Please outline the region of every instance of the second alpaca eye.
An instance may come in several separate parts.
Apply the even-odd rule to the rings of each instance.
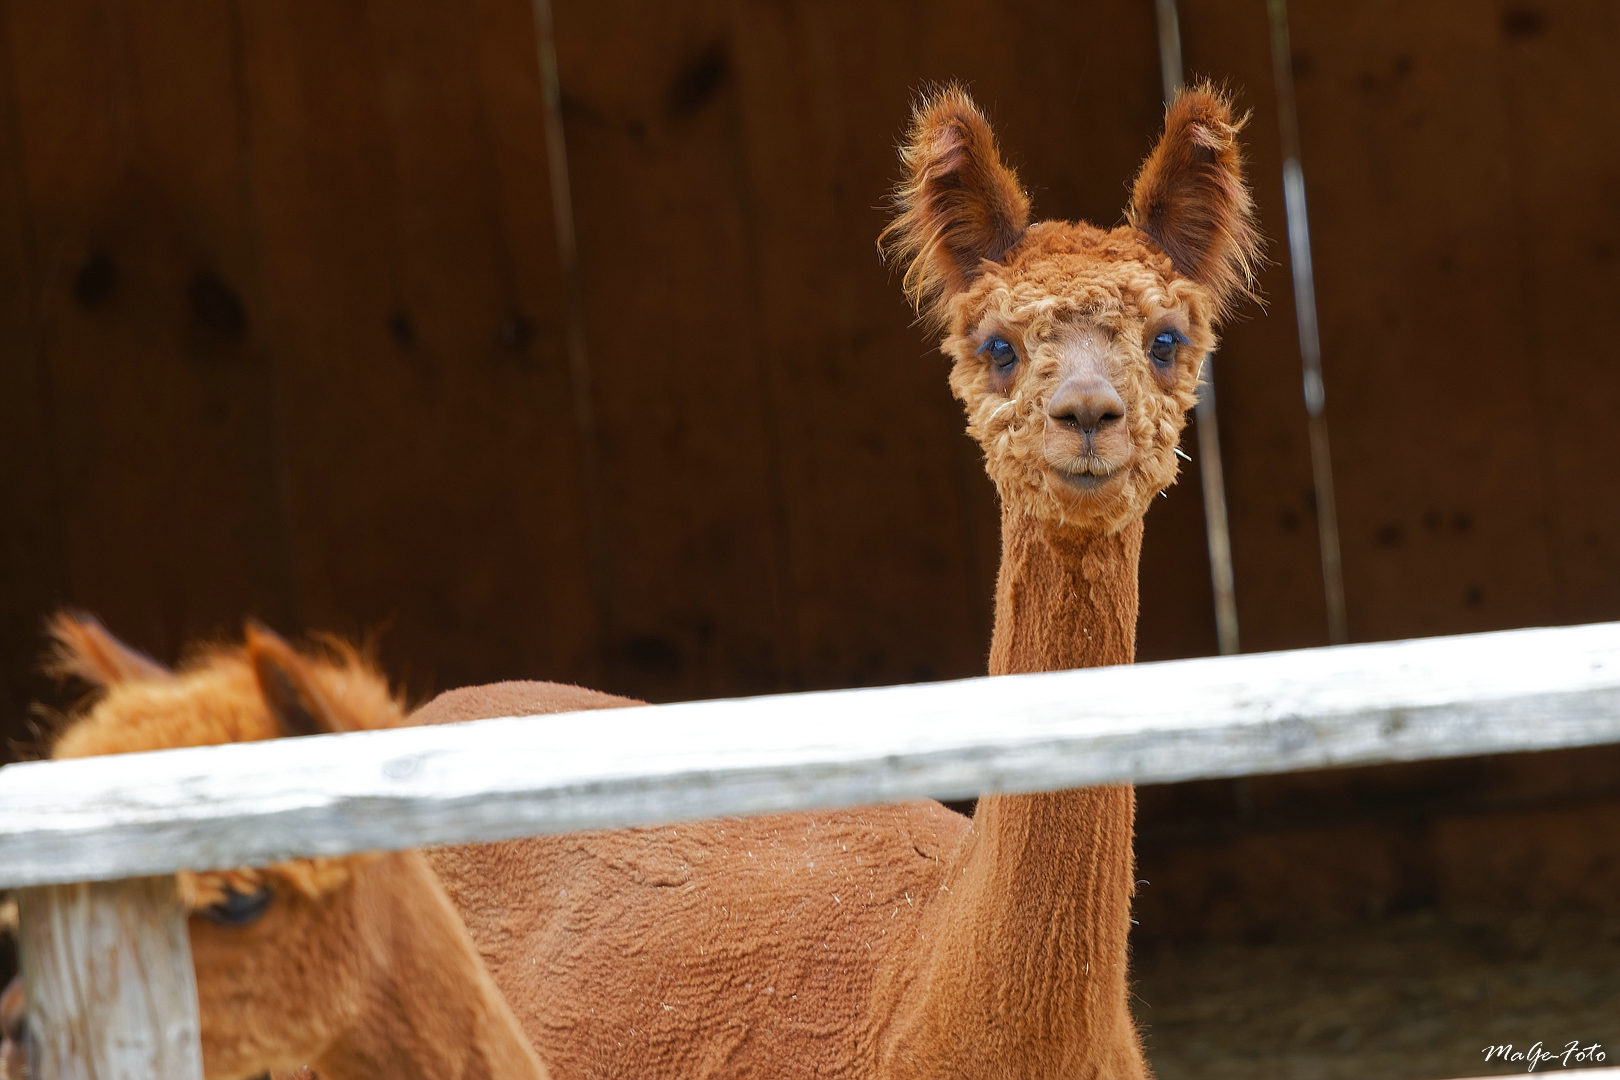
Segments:
[[[997,337],[992,337],[983,344],[978,351],[982,354],[987,354],[999,372],[1005,373],[1011,369],[1018,359],[1017,351],[1004,339]]]
[[[243,926],[254,922],[266,912],[273,898],[273,891],[266,886],[253,893],[228,892],[224,900],[199,911],[202,916],[221,925],[230,926]]]

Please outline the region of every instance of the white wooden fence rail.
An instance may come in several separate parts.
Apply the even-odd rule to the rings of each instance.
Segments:
[[[1146,783],[1620,742],[1620,622],[918,685],[676,704],[10,766],[0,769],[0,887],[76,882],[265,863],[287,858],[906,799],[1045,790],[1120,782]]]
[[[22,940],[39,1080],[202,1080],[189,947],[168,874],[313,856],[777,811],[1126,782],[1147,783],[1620,742],[1620,622],[910,686],[759,697],[298,739],[0,767],[0,887],[21,887]]]

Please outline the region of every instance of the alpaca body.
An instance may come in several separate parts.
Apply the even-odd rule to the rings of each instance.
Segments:
[[[1143,1075],[1126,1001],[1124,960],[1132,881],[1130,789],[1106,788],[1046,795],[985,797],[972,822],[933,801],[592,833],[434,850],[429,854],[495,980],[557,1080],[615,1075],[813,1077]],[[1057,548],[1012,517],[998,596],[999,628],[1044,627],[1027,639],[998,635],[992,655],[1000,673],[1129,661],[1136,602],[1134,567],[1142,530]],[[632,701],[554,683],[510,683],[450,691],[411,716],[418,724],[620,706]]]
[[[640,830],[617,830],[435,851],[430,854],[488,967],[542,1058],[557,1078],[616,1076],[874,1076],[881,1033],[894,1004],[881,996],[879,975],[911,952],[952,859],[969,830],[967,820],[937,804],[919,802],[828,814],[787,814]]]
[[[876,1074],[882,1034],[910,969],[893,965],[915,952],[929,912],[970,829],[969,820],[930,800],[836,812],[782,814],[643,829],[610,830],[431,850],[427,854],[512,1009],[556,1079],[609,1076],[871,1076]],[[506,715],[535,715],[640,704],[630,699],[555,683],[511,682],[447,691],[411,715],[412,723],[444,723]]]
[[[559,1080],[607,1076],[701,1076],[1140,1080],[1148,1071],[1130,1011],[1127,968],[1134,792],[1116,787],[983,799],[971,824],[932,803],[699,824],[441,851],[431,856],[493,973]],[[1250,286],[1258,249],[1229,100],[1207,86],[1184,91],[1167,113],[1164,135],[1137,175],[1125,226],[1106,230],[1081,222],[1029,222],[1030,200],[999,156],[987,119],[958,87],[921,101],[900,154],[904,170],[886,248],[906,264],[906,289],[952,361],[951,381],[1002,501],[1002,555],[990,665],[992,675],[1124,663],[1133,660],[1143,515],[1177,473],[1176,449],[1219,318]],[[454,690],[416,715],[426,722],[619,706],[626,700],[543,683]]]

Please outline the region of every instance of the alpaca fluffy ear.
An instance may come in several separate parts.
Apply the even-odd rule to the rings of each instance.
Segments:
[[[286,737],[333,733],[350,729],[313,675],[311,663],[278,635],[262,625],[250,622],[246,631],[245,655],[253,670],[264,702]]]
[[[1252,199],[1244,178],[1241,150],[1237,138],[1248,117],[1234,117],[1230,97],[1207,83],[1183,90],[1167,110],[1164,133],[1136,176],[1127,216],[1129,223],[1149,236],[1168,254],[1178,272],[1210,288],[1223,315],[1240,299],[1255,297],[1255,269],[1264,244],[1257,227]]]
[[[60,611],[47,620],[46,632],[51,644],[44,667],[47,673],[61,677],[78,677],[100,690],[121,682],[169,680],[175,676],[168,668],[118,640],[95,617],[83,612]]]
[[[943,301],[966,287],[977,276],[983,260],[999,260],[1021,238],[1029,222],[1030,202],[1013,171],[1002,164],[988,120],[962,87],[953,85],[924,97],[914,109],[912,123],[899,153],[904,175],[893,196],[896,215],[878,241],[887,258],[905,263],[905,292],[918,311],[938,320]]]

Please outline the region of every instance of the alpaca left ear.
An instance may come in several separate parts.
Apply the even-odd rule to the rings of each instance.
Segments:
[[[86,613],[63,610],[50,617],[46,624],[46,632],[52,644],[44,666],[47,674],[76,677],[101,690],[125,681],[161,681],[174,679],[173,673],[167,668],[117,639],[94,617]]]
[[[1145,233],[1168,254],[1177,272],[1208,287],[1215,296],[1220,314],[1226,315],[1240,298],[1255,298],[1255,268],[1262,255],[1263,241],[1257,227],[1252,199],[1245,181],[1241,150],[1237,137],[1248,117],[1234,117],[1230,97],[1207,83],[1183,90],[1167,110],[1164,134],[1143,165],[1135,181],[1127,217],[1131,225]]]
[[[1028,225],[1030,202],[1013,171],[1002,163],[988,120],[963,88],[953,85],[923,98],[914,109],[911,126],[900,152],[904,175],[893,196],[896,215],[878,239],[885,256],[905,263],[904,287],[916,310],[930,318],[942,322],[945,302],[973,281],[985,261],[999,261],[1022,237]]]
[[[332,733],[350,729],[314,677],[310,663],[277,634],[262,625],[250,622],[246,631],[245,654],[254,672],[263,700],[285,737]]]

